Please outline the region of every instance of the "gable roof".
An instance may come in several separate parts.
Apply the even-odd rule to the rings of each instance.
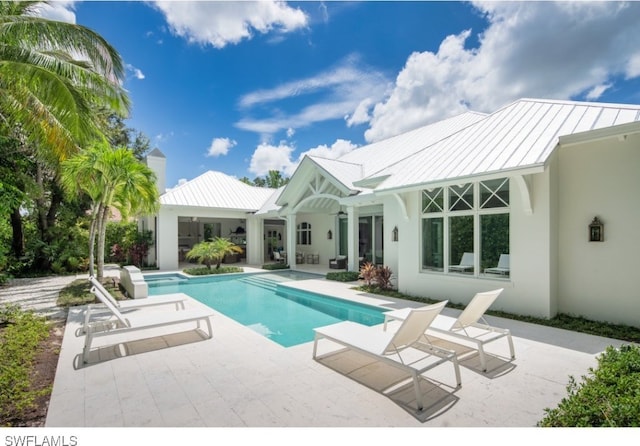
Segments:
[[[487,116],[473,125],[440,140],[401,161],[389,166],[377,174],[386,178],[376,187],[377,191],[395,189],[498,172],[543,166],[559,143],[560,137],[640,121],[640,105],[628,105],[528,99],[521,99]]]
[[[209,171],[192,180],[169,190],[159,198],[161,205],[190,206],[237,210],[252,212],[258,210],[274,192],[274,189],[251,186],[221,172]]]

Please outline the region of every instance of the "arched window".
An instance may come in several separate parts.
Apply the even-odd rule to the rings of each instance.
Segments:
[[[303,222],[297,225],[297,245],[311,245],[311,223]]]

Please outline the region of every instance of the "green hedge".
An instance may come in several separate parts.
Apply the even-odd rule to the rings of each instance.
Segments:
[[[344,282],[348,282],[357,281],[360,274],[359,272],[351,271],[340,271],[338,272],[330,272],[326,274],[326,279],[329,280]]]
[[[206,267],[202,267],[188,268],[183,270],[187,274],[195,276],[210,275],[220,274],[237,273],[241,273],[244,271],[242,267],[228,266],[222,266],[219,268],[212,268],[210,269]]]
[[[270,264],[266,264],[262,265],[262,269],[267,270],[278,270],[289,269],[289,265],[288,264],[278,263],[268,263]]]
[[[640,345],[624,345],[618,349],[611,346],[598,357],[598,365],[597,369],[589,368],[589,376],[583,376],[582,383],[577,383],[574,377],[570,377],[567,389],[569,395],[562,400],[556,409],[545,409],[546,415],[537,425],[545,427],[640,427]]]

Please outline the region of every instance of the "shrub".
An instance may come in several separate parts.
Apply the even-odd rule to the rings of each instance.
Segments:
[[[244,271],[242,267],[228,266],[223,266],[218,269],[210,269],[206,267],[202,267],[188,268],[183,270],[187,274],[195,276],[210,275],[217,274],[240,273]]]
[[[359,272],[347,271],[340,271],[338,272],[331,272],[327,273],[326,278],[328,280],[343,282],[348,282],[357,281],[359,277]]]
[[[574,377],[570,377],[567,388],[568,394],[555,409],[545,409],[546,415],[537,425],[546,427],[640,427],[640,345],[624,345],[618,349],[611,346],[602,354],[598,358],[598,365],[596,369],[590,368],[588,377],[583,376],[583,383],[577,383]]]
[[[375,269],[375,279],[378,286],[380,288],[383,290],[387,290],[392,288],[391,281],[392,273],[391,269],[387,266],[380,266]]]
[[[289,269],[289,265],[282,263],[268,263],[270,264],[265,264],[260,268],[267,270],[274,270]]]
[[[16,305],[0,307],[0,327],[5,326],[0,333],[0,357],[3,361],[0,365],[0,426],[10,426],[12,417],[20,416],[26,411],[33,407],[38,396],[50,392],[50,388],[37,391],[32,390],[32,381],[31,370],[40,344],[49,334],[49,329],[44,318],[38,316],[31,312],[22,311]]]
[[[376,269],[375,265],[370,262],[366,262],[361,266],[360,271],[360,275],[364,281],[365,286],[371,286],[374,282],[376,278]]]

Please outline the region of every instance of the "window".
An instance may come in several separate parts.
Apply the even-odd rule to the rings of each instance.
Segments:
[[[509,178],[500,178],[474,183],[467,183],[423,190],[421,196],[421,206],[423,214],[421,247],[422,251],[422,269],[427,270],[479,276],[485,269],[495,267],[501,255],[509,253]],[[475,259],[472,266],[460,267],[463,257]]]
[[[304,222],[297,225],[297,245],[311,245],[311,224],[307,223],[308,222]]]
[[[444,221],[442,217],[438,217],[434,218],[427,218],[423,219],[422,232],[423,243],[422,262],[422,268],[427,269],[442,271],[444,267],[443,249]]]
[[[509,213],[500,213],[494,214],[480,215],[481,247],[481,272],[488,268],[493,268],[497,266],[502,254],[509,254]],[[508,271],[502,273],[508,275]]]

